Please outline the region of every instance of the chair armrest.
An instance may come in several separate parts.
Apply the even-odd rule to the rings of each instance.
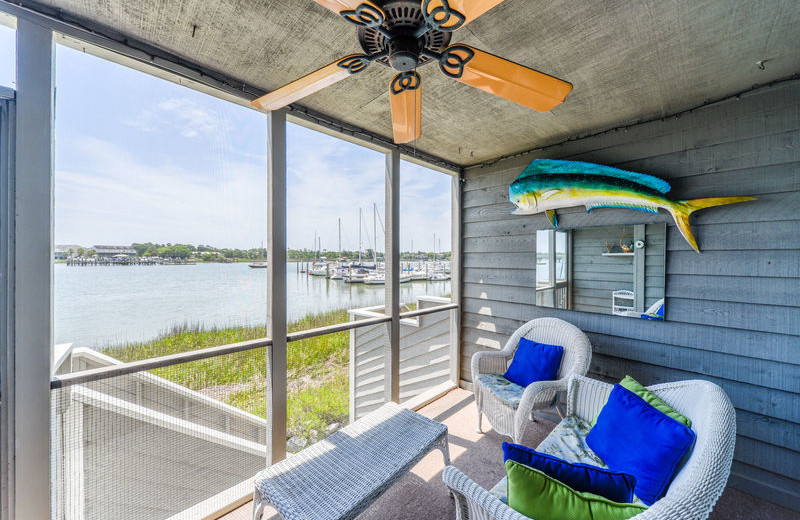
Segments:
[[[508,352],[500,351],[482,351],[473,355],[471,361],[471,369],[474,384],[477,375],[488,373],[503,373],[507,370],[508,360],[513,357],[513,352]]]
[[[554,398],[556,393],[562,391],[567,391],[569,378],[549,381],[539,381],[532,383],[526,387],[524,392],[518,409],[522,410],[526,409],[531,410],[539,408],[548,405],[550,401]]]
[[[453,466],[446,466],[441,477],[453,494],[456,502],[457,520],[468,520],[472,518],[486,518],[494,520],[530,520],[529,518],[513,510],[495,496],[477,484]],[[470,515],[470,510],[476,514]]]
[[[613,385],[600,381],[576,374],[569,377],[567,400],[567,415],[573,415],[585,421],[593,421],[605,404],[612,389]]]
[[[521,442],[523,433],[528,422],[530,414],[535,410],[547,407],[555,398],[558,392],[567,390],[569,381],[566,377],[562,379],[549,381],[540,381],[532,383],[526,387],[514,417],[514,442]]]

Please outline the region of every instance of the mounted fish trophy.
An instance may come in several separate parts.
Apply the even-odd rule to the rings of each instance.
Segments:
[[[700,252],[689,223],[689,217],[693,212],[711,207],[747,201],[757,200],[751,196],[705,198],[688,200],[670,200],[665,195],[671,188],[668,182],[653,176],[591,163],[570,161],[537,159],[532,162],[509,187],[509,200],[518,207],[512,214],[523,215],[545,213],[554,227],[559,227],[555,210],[584,204],[588,212],[596,208],[624,208],[653,213],[662,208],[670,213],[683,237],[695,251]]]

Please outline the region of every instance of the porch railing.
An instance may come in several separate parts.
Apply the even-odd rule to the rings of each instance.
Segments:
[[[450,347],[456,321],[453,315],[458,306],[450,303],[450,299],[430,296],[422,296],[417,299],[416,310],[400,313],[400,403],[406,402],[423,394],[451,382],[451,368]],[[350,420],[355,420],[380,407],[384,401],[384,347],[386,343],[386,327],[382,325],[370,325],[350,330]],[[350,310],[351,322],[363,324],[384,316],[384,306],[376,306]]]
[[[89,349],[56,349],[56,358],[59,368],[51,379],[52,462],[53,490],[51,495],[53,519],[141,518],[171,520],[208,517],[244,503],[252,494],[252,476],[267,465],[269,449],[269,416],[252,414],[223,402],[217,392],[227,392],[231,389],[200,388],[196,391],[170,381],[170,370],[203,378],[204,365],[223,359],[233,366],[255,352],[262,352],[265,365],[271,353],[272,339],[259,339],[126,363]],[[422,297],[416,310],[401,313],[401,401],[405,401],[431,391],[448,379],[448,350],[456,306],[444,298]],[[366,384],[358,364],[364,359],[362,348],[353,356],[353,335],[375,336],[369,346],[382,358],[390,318],[376,310],[352,310],[359,316],[350,322],[287,334],[288,342],[350,330],[351,336],[351,397],[354,383],[360,388]],[[263,377],[251,383],[263,389],[263,410],[267,410],[268,384]],[[380,382],[372,404],[383,403],[384,393]]]

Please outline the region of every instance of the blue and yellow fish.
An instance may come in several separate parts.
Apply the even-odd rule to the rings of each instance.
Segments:
[[[524,215],[545,212],[554,227],[559,226],[555,210],[566,207],[585,205],[588,212],[596,208],[627,208],[656,214],[660,208],[670,213],[682,235],[695,251],[700,252],[690,227],[689,216],[694,212],[705,208],[753,200],[755,197],[744,196],[734,197],[719,197],[672,201],[665,196],[671,189],[669,183],[656,177],[591,163],[557,160],[538,159],[533,161],[509,187],[509,200],[518,207],[512,214]]]

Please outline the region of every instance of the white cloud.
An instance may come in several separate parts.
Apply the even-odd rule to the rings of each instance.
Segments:
[[[201,107],[194,99],[184,98],[171,98],[159,102],[153,107],[144,109],[135,117],[125,120],[126,124],[147,132],[177,132],[184,137],[194,137],[221,131],[220,127],[226,123],[215,110],[205,107]]]
[[[154,165],[152,156],[128,150],[125,145],[75,134],[67,144],[76,158],[68,168],[60,167],[56,172],[56,242],[87,244],[144,242],[176,242],[245,248],[259,246],[266,238],[266,171],[263,157],[249,157],[225,152],[230,149],[223,143],[202,162],[201,171],[182,166],[180,155]],[[290,125],[287,190],[287,239],[290,247],[312,248],[315,231],[322,237],[322,248],[337,250],[337,218],[342,220],[342,244],[345,249],[356,249],[358,244],[358,207],[364,208],[363,248],[371,247],[372,239],[372,202],[376,203],[383,219],[385,155],[306,130],[298,132]],[[401,162],[401,250],[410,250],[412,239],[416,250],[432,250],[434,232],[441,241],[442,251],[450,250],[450,176]],[[378,249],[383,250],[384,236],[378,224]]]
[[[338,248],[337,218],[342,220],[342,245],[344,249],[356,249],[358,245],[358,208],[364,208],[362,239],[363,248],[371,247],[373,240],[373,202],[377,205],[380,218],[384,221],[384,201],[385,155],[304,129],[297,129],[289,134],[287,209],[288,244],[292,247],[312,247],[315,232],[322,236],[322,249],[334,250]],[[413,239],[415,249],[433,250],[433,234],[437,234],[437,246],[446,251],[450,249],[450,176],[402,161],[401,166],[400,245],[402,250],[410,250]],[[384,250],[384,237],[379,221],[377,227],[378,250]]]
[[[263,166],[255,163],[228,162],[209,166],[205,172],[189,171],[173,164],[152,167],[117,145],[93,138],[83,138],[77,141],[88,167],[82,170],[56,170],[56,242],[94,244],[102,243],[125,244],[137,241],[200,243],[243,248],[258,247],[265,236],[265,210],[266,185]]]

